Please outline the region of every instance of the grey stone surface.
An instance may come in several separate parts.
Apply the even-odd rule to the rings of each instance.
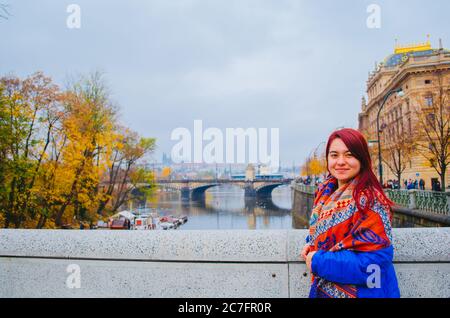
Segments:
[[[309,296],[309,292],[311,283],[311,275],[307,269],[306,265],[303,263],[297,263],[293,264],[289,264],[289,290],[291,298],[306,298]]]
[[[393,230],[393,244],[395,249],[394,258],[394,262],[450,262],[450,227],[440,227],[438,228],[401,228]]]
[[[308,235],[308,230],[292,230],[288,232],[287,250],[288,256],[288,261],[291,262],[302,261],[299,256],[300,256],[301,251],[306,242],[305,240],[307,235]]]
[[[413,263],[411,264],[395,264],[395,268],[402,298],[450,298],[450,263],[432,264],[423,264]]]
[[[69,230],[22,230],[2,229],[0,233],[0,242],[6,242],[0,245],[0,255],[15,256],[38,256],[43,257],[113,259],[164,260],[198,261],[202,260],[213,261],[277,261],[284,262],[286,258],[286,243],[287,231],[279,230],[256,231],[236,230],[202,231],[149,231]]]
[[[311,276],[306,270],[305,263],[298,258],[304,244],[307,230],[269,230],[205,231],[134,231],[22,230],[8,230],[0,230],[0,297],[245,297],[308,297]],[[394,229],[395,263],[402,297],[450,297],[450,228],[415,228],[411,229]],[[79,265],[81,272],[81,289],[67,288],[66,282],[71,273],[66,271],[69,264]]]
[[[181,297],[185,298],[208,297],[216,298],[227,297],[244,298],[248,297],[263,298],[271,298],[288,297],[288,275],[287,266],[282,264],[220,264],[145,262],[75,260],[44,259],[0,258],[0,297],[134,297]],[[66,271],[71,264],[79,265],[80,272],[80,288],[69,288],[73,273]]]

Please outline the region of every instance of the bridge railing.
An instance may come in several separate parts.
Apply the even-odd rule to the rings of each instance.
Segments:
[[[385,189],[386,193],[392,201],[401,206],[411,209],[415,209],[434,213],[443,215],[450,216],[450,193],[445,192],[441,192],[421,190],[413,190]]]
[[[438,214],[448,216],[450,216],[450,192],[440,192],[414,189],[410,190],[398,189],[384,189],[385,192],[391,200],[399,206],[414,210],[419,210]],[[316,186],[306,185],[294,182],[293,181],[292,187],[298,191],[310,194],[314,194],[314,192],[317,188]]]
[[[314,194],[317,188],[316,186],[306,185],[294,182],[292,182],[291,185],[292,188],[298,191],[310,194]]]

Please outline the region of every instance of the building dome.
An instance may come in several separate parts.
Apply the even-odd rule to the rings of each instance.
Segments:
[[[435,54],[441,51],[445,53],[449,53],[450,51],[441,48],[439,49],[433,49],[429,40],[429,35],[428,37],[428,41],[423,43],[414,44],[408,45],[396,45],[395,47],[394,54],[389,55],[382,63],[384,67],[394,67],[408,60],[409,56],[418,57],[423,57]],[[442,45],[441,40],[439,45]]]
[[[395,53],[388,56],[382,64],[386,67],[394,67],[406,61],[409,57],[410,56],[418,57],[431,55],[437,52],[437,50],[431,49],[430,50],[418,51],[413,51],[401,53]]]

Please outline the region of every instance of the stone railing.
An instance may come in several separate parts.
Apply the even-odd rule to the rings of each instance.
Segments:
[[[385,192],[391,200],[399,206],[413,210],[419,210],[447,216],[450,216],[450,192],[441,192],[421,190],[384,189]],[[305,185],[293,182],[291,186],[294,190],[309,194],[313,194],[317,187],[308,185]]]
[[[153,231],[63,230],[22,230],[2,229],[0,233],[0,297],[213,297],[254,298],[307,297],[311,279],[304,262],[299,260],[298,256],[307,234],[307,230]],[[450,297],[450,228],[424,228],[420,229],[393,229],[395,256],[394,261],[402,297]]]
[[[401,190],[385,189],[386,194],[388,195],[391,200],[400,206],[414,210],[415,209],[423,211],[430,212],[443,215],[450,216],[450,193],[446,192],[427,191],[421,190]]]
[[[306,185],[294,182],[292,182],[291,185],[291,187],[295,190],[306,193],[313,194],[316,192],[314,191],[318,188],[316,186]]]
[[[408,192],[411,190],[399,190],[385,189],[385,192],[392,201],[398,205],[404,207],[408,207],[412,206],[411,202],[413,199],[410,193]]]

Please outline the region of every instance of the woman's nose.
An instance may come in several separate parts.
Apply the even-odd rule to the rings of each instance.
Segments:
[[[345,165],[345,158],[343,157],[338,157],[337,162],[335,162],[339,165]]]

